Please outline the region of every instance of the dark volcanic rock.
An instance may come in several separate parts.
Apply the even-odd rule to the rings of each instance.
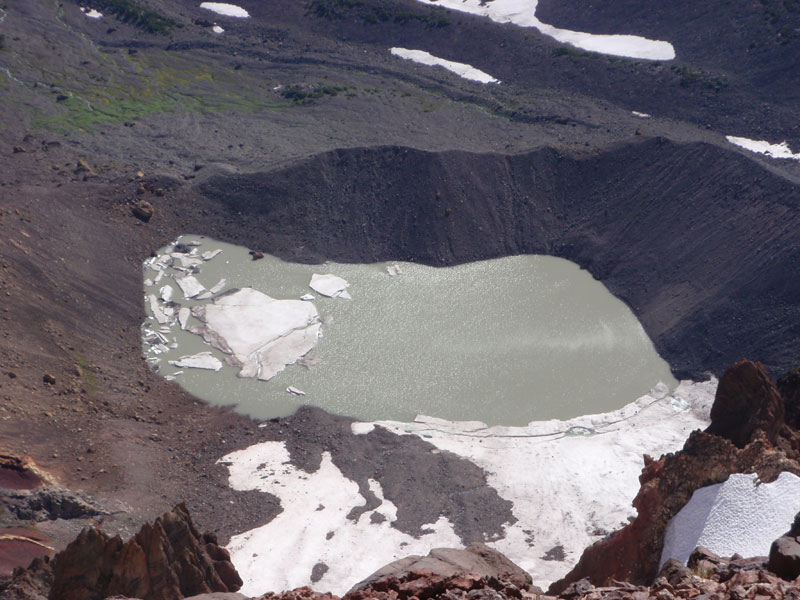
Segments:
[[[800,429],[800,367],[796,367],[779,379],[777,383],[778,389],[785,401],[785,418],[787,425],[794,429]]]
[[[726,371],[720,380],[711,412],[711,424],[705,431],[731,440],[738,448],[743,448],[758,430],[763,431],[771,443],[775,442],[778,432],[784,424],[784,401],[775,385],[765,371],[761,364],[745,360],[741,360]]]
[[[111,538],[99,530],[92,528],[83,530],[76,540],[53,559],[53,584],[49,596],[50,600],[92,600],[114,595],[133,597],[145,600],[177,600],[187,596],[211,592],[234,592],[241,587],[242,582],[229,560],[228,552],[217,545],[214,537],[209,535],[201,536],[196,530],[184,505],[179,505],[159,518],[152,525],[147,524],[128,542],[123,543],[119,536]]]
[[[680,144],[661,138],[636,137],[593,155],[571,155],[548,147],[517,155],[477,154],[459,151],[432,152],[400,147],[356,148],[326,152],[279,169],[244,175],[210,177],[198,187],[207,199],[201,206],[224,222],[212,232],[215,236],[301,262],[406,260],[440,266],[522,253],[549,254],[572,260],[593,274],[636,313],[659,351],[679,377],[703,378],[709,370],[718,375],[744,355],[760,360],[774,376],[796,365],[795,345],[800,336],[800,278],[786,278],[800,260],[796,234],[800,227],[800,192],[796,186],[739,155],[707,144]]]
[[[770,550],[769,559],[767,567],[773,572],[783,578],[789,580],[793,580],[800,577],[800,514],[798,514],[790,531],[776,540],[772,545]]]

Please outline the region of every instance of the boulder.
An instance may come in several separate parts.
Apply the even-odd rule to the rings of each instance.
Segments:
[[[520,589],[530,589],[532,582],[531,576],[501,553],[483,544],[473,543],[464,549],[442,548],[433,549],[426,557],[414,555],[397,560],[383,567],[352,588],[349,593],[372,587],[380,587],[380,582],[392,578],[399,579],[411,572],[428,573],[437,577],[471,576],[476,579],[483,577],[491,577],[506,582]]]
[[[181,504],[160,517],[152,524],[147,524],[125,544],[119,536],[112,537],[94,528],[86,529],[63,551],[53,558],[53,581],[49,600],[91,600],[114,596],[136,597],[145,600],[179,600],[188,596],[216,592],[236,592],[241,586],[242,582],[230,561],[226,550],[217,545],[215,537],[208,534],[201,536],[194,527],[185,505]]]
[[[138,201],[133,205],[132,210],[132,214],[137,218],[144,222],[148,222],[154,214],[154,208],[151,203],[143,199]]]
[[[774,573],[784,579],[792,581],[800,576],[800,514],[799,512],[791,528],[786,534],[774,541],[770,549],[769,558],[767,568]]]
[[[784,401],[780,393],[761,363],[745,360],[741,360],[727,370],[720,379],[714,403],[711,410],[711,424],[706,431],[730,440],[737,448],[743,448],[752,440],[755,433],[759,430],[763,431],[770,442],[775,443],[778,434],[784,423]]]

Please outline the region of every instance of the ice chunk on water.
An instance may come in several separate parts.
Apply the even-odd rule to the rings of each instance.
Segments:
[[[208,261],[213,259],[215,257],[222,252],[222,249],[216,249],[212,251],[207,251],[202,253],[201,256],[204,261]]]
[[[287,393],[294,395],[300,396],[304,396],[305,392],[293,386],[290,386],[286,388]]]
[[[251,288],[244,288],[217,296],[211,303],[193,307],[191,312],[204,325],[188,327],[188,330],[202,336],[209,344],[231,355],[229,362],[241,368],[239,377],[256,377],[263,380],[268,380],[311,350],[318,341],[320,325],[319,316],[313,304],[299,300],[277,300]]]
[[[171,300],[174,290],[173,286],[168,285],[164,285],[160,290],[160,296],[163,301],[168,302]]]
[[[162,308],[159,304],[158,298],[153,294],[149,294],[149,304],[152,312],[155,318],[159,324],[166,324],[169,320],[167,316]]]
[[[342,278],[331,274],[320,275],[315,273],[312,277],[311,281],[309,285],[313,290],[327,297],[339,297],[347,299],[352,299],[350,295],[345,291],[350,284]]]
[[[192,298],[207,290],[194,276],[188,275],[181,277],[175,277],[175,281],[181,289],[186,298]]]
[[[180,357],[180,359],[173,361],[169,361],[169,364],[175,366],[183,368],[194,368],[218,371],[223,367],[222,362],[211,354],[211,352],[202,352],[197,354],[184,356]]]
[[[191,313],[190,309],[187,307],[180,307],[178,314],[178,319],[181,329],[184,330],[186,329],[188,319]]]

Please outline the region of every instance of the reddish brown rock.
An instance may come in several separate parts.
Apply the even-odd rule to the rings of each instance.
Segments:
[[[779,391],[761,364],[747,360],[741,360],[726,371],[720,379],[711,413],[711,424],[706,431],[730,440],[739,448],[745,447],[759,430],[763,431],[770,442],[774,443],[784,423],[784,401]]]
[[[70,545],[53,559],[53,584],[49,596],[50,600],[91,600],[114,596],[124,596],[149,600],[178,600],[185,597],[210,592],[236,592],[241,586],[242,582],[229,560],[228,552],[218,546],[213,536],[201,536],[194,527],[185,505],[179,505],[159,518],[152,525],[147,524],[132,539],[124,544],[119,536],[111,538],[95,528],[84,530]]]
[[[413,555],[397,560],[383,567],[352,588],[350,592],[377,586],[381,581],[400,578],[409,573],[428,573],[436,576],[452,578],[462,576],[476,580],[482,577],[490,577],[507,582],[520,589],[530,589],[532,582],[531,576],[501,553],[483,544],[475,543],[464,549],[444,548],[435,548],[425,557]],[[415,586],[419,584],[415,578],[410,585]]]

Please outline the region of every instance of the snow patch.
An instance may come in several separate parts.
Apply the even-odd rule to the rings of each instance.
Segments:
[[[414,50],[396,47],[390,49],[391,54],[411,61],[430,66],[440,66],[458,75],[462,78],[483,83],[499,83],[499,80],[484,72],[468,64],[448,60],[437,57],[423,50]]]
[[[690,500],[667,525],[660,565],[670,558],[678,559],[685,564],[695,547],[702,545],[718,555],[727,557],[737,553],[745,557],[767,556],[773,541],[790,529],[795,516],[800,510],[800,478],[790,472],[783,472],[774,482],[765,484],[760,482],[756,474],[733,474],[724,482],[695,490]]]
[[[479,422],[456,422],[418,415],[414,423],[386,421],[352,424],[353,434],[366,434],[378,425],[398,434],[417,435],[438,448],[466,458],[486,471],[488,484],[513,504],[512,511],[518,522],[507,528],[502,539],[487,542],[529,572],[537,585],[546,589],[550,583],[564,576],[577,562],[584,548],[621,526],[634,514],[631,503],[638,491],[643,454],[658,455],[680,449],[691,430],[708,426],[717,380],[705,382],[682,381],[671,395],[662,383],[646,395],[616,411],[580,417],[566,421],[554,420],[534,422],[524,427],[488,426]],[[546,552],[559,544],[567,555],[564,561],[545,560]]]
[[[206,9],[221,15],[226,16],[240,18],[246,18],[250,16],[246,10],[236,5],[226,3],[212,2],[201,2],[200,8]]]
[[[632,35],[609,35],[593,34],[562,29],[543,23],[535,16],[538,0],[493,0],[489,2],[482,0],[417,0],[426,4],[445,7],[454,10],[487,17],[498,23],[512,23],[519,26],[535,28],[541,33],[558,41],[589,51],[610,55],[649,60],[671,60],[675,58],[674,48],[669,42],[649,39]]]
[[[224,33],[224,29],[220,26],[219,25],[215,25],[212,27],[212,31],[217,34],[221,34]]]
[[[640,118],[647,119],[651,118],[650,114],[637,111],[632,111],[633,115]]]
[[[81,7],[80,9],[83,14],[87,17],[97,19],[101,18],[104,15],[97,10],[86,7]]]
[[[426,554],[435,547],[457,547],[460,542],[448,520],[441,516],[436,523],[424,526],[431,532],[416,539],[390,526],[397,517],[397,506],[385,499],[379,482],[370,479],[369,487],[380,503],[376,509],[364,513],[355,521],[348,518],[350,511],[367,503],[355,482],[344,476],[333,462],[329,452],[323,452],[320,469],[310,474],[293,466],[284,442],[272,441],[260,443],[225,456],[219,462],[228,466],[230,487],[237,490],[257,490],[278,496],[283,511],[268,524],[232,537],[227,547],[232,561],[245,583],[239,592],[247,596],[257,596],[269,591],[287,590],[306,585],[342,596],[353,585],[387,563],[410,554]],[[319,562],[325,563],[329,568],[318,582],[311,584],[312,568]]]
[[[800,152],[794,154],[786,141],[776,144],[772,144],[763,140],[754,140],[742,137],[730,136],[725,137],[730,143],[753,152],[763,154],[772,158],[796,160],[800,160]]]

